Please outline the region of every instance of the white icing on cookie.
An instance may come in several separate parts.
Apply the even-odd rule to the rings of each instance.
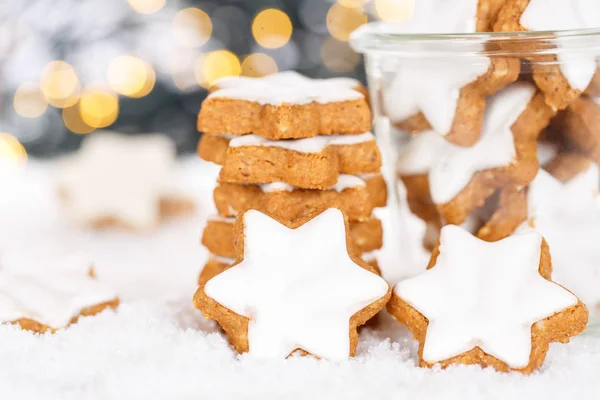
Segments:
[[[600,97],[595,96],[591,96],[593,97],[590,97],[592,101],[596,104],[600,106]]]
[[[596,0],[530,0],[520,19],[520,24],[528,30],[533,31],[573,30],[591,28],[600,28],[600,2]],[[560,69],[572,88],[583,91],[588,87],[598,67],[597,58],[600,54],[596,51],[583,51],[579,48],[570,51],[565,48],[573,40],[557,38],[558,48],[557,55]],[[596,38],[590,38],[590,48],[598,48]]]
[[[363,94],[353,89],[361,86],[357,81],[345,79],[312,79],[293,72],[286,72],[262,78],[233,78],[223,81],[219,81],[217,85],[219,88],[207,97],[212,98],[223,98],[243,100],[273,105],[290,104],[328,103],[355,100],[364,98]]]
[[[115,292],[108,287],[89,276],[90,264],[80,264],[80,268],[74,268],[70,264],[68,268],[54,269],[41,269],[37,270],[27,269],[6,268],[0,269],[0,323],[5,323],[27,318],[56,329],[66,327],[74,317],[78,317],[83,309],[108,302],[117,298]]]
[[[441,155],[448,144],[446,140],[434,131],[430,130],[417,134],[411,138],[407,145],[403,146],[398,154],[397,163],[397,172],[403,176],[411,176],[428,174],[433,165],[438,162]]]
[[[398,61],[397,72],[389,87],[384,92],[384,99],[385,109],[390,119],[394,122],[401,122],[422,112],[435,131],[442,135],[447,135],[451,129],[457,109],[457,105],[461,89],[485,73],[490,65],[490,58],[476,55],[477,49],[473,49],[473,54],[443,61],[427,59],[412,59],[406,58]],[[483,50],[483,46],[478,50]]]
[[[338,192],[341,192],[346,189],[366,186],[365,182],[361,178],[352,175],[340,174],[335,185],[331,186],[328,190],[334,190]],[[264,193],[283,191],[292,191],[298,189],[293,186],[283,182],[273,182],[275,183],[261,184],[258,185]]]
[[[349,332],[349,320],[355,313],[386,295],[388,284],[381,278],[355,264],[348,255],[346,244],[346,231],[343,214],[338,209],[329,209],[297,229],[290,229],[254,209],[244,214],[244,261],[208,281],[205,287],[206,294],[228,309],[251,319],[248,330],[249,354],[263,358],[284,358],[299,347],[314,355],[332,360],[343,360],[348,358],[350,349]]]
[[[284,71],[274,74],[268,75],[264,77],[256,78],[240,76],[238,77],[225,77],[218,80],[215,86],[220,89],[231,88],[246,87],[257,84],[260,86],[266,82],[272,84],[288,87],[299,87],[305,85],[317,84],[331,87],[333,91],[338,88],[351,89],[355,89],[363,86],[358,80],[350,78],[342,77],[323,79],[313,79],[305,76],[295,71]]]
[[[375,136],[370,132],[366,132],[358,135],[324,135],[301,139],[279,140],[270,140],[254,134],[239,136],[229,142],[229,147],[257,146],[276,147],[304,153],[318,153],[324,150],[327,146],[334,145],[351,145],[369,142],[375,140]]]
[[[80,150],[76,154],[67,157],[61,162],[58,179],[58,186],[65,192],[67,199],[67,211],[76,223],[84,225],[104,217],[113,217],[135,228],[146,230],[155,227],[159,219],[159,201],[163,197],[176,195],[172,181],[174,172],[176,152],[174,144],[168,137],[156,134],[140,136],[126,136],[108,132],[99,132],[85,138]]]
[[[431,168],[429,176],[430,190],[433,201],[437,204],[443,204],[449,202],[467,186],[476,172],[509,165],[514,159],[516,152],[511,127],[525,109],[537,90],[530,83],[516,83],[504,89],[493,96],[489,97],[483,124],[481,138],[473,147],[462,147],[449,144],[444,145],[437,161]]]
[[[531,351],[531,328],[533,324],[577,304],[579,299],[558,285],[543,278],[538,272],[540,260],[542,237],[533,232],[512,236],[500,241],[491,243],[480,240],[458,227],[450,225],[442,228],[440,240],[440,252],[435,267],[416,277],[399,283],[393,291],[429,320],[423,352],[423,359],[430,363],[441,362],[477,347],[514,368],[522,368],[528,365]]]
[[[534,230],[544,236],[551,249],[553,269],[553,280],[571,290],[593,309],[600,300],[600,251],[596,240],[600,237],[600,211],[598,200],[600,173],[596,164],[591,164],[589,168],[565,183],[560,182],[544,170],[540,170],[534,181],[527,188],[527,220],[516,231],[521,232]]]

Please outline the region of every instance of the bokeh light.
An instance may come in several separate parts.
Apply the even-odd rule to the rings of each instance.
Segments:
[[[0,161],[4,162],[20,164],[27,160],[27,153],[24,147],[17,138],[10,134],[5,132],[0,132]]]
[[[200,9],[191,7],[180,11],[175,16],[173,22],[173,36],[179,45],[192,48],[196,47],[200,47],[206,43],[210,38],[213,30],[213,26],[210,18],[207,13]]]
[[[166,0],[127,0],[130,6],[136,11],[143,14],[152,14],[157,12],[164,7]]]
[[[79,111],[83,122],[88,125],[95,128],[102,128],[107,127],[114,123],[118,116],[119,112],[119,102],[117,94],[113,92],[110,88],[100,84],[90,84],[85,87],[82,93],[79,104]]]
[[[200,56],[196,62],[195,71],[196,80],[202,87],[209,88],[218,80],[223,77],[230,76],[239,76],[241,73],[241,66],[238,57],[233,53],[227,50],[218,50]]]
[[[111,61],[108,69],[107,76],[108,82],[110,86],[114,91],[127,97],[138,98],[145,96],[153,89],[156,78],[155,73],[151,65],[136,57],[127,56],[120,56]]]
[[[409,18],[413,14],[414,0],[375,0],[374,4],[376,13],[379,18],[385,21],[394,22],[401,22]]]
[[[62,118],[65,126],[72,132],[76,134],[86,134],[94,131],[95,128],[87,124],[82,118],[80,111],[80,104],[78,103],[70,107],[64,108],[62,111]]]
[[[360,62],[360,56],[350,48],[347,42],[342,42],[330,37],[323,42],[321,49],[321,57],[326,68],[331,71],[340,73],[349,72],[355,69]]]
[[[289,16],[279,9],[269,8],[271,9],[266,9],[257,14],[252,23],[252,33],[254,38],[258,44],[265,48],[272,49],[279,48],[285,45],[290,39],[292,35],[293,26]]]
[[[326,19],[327,27],[331,35],[336,39],[342,41],[348,41],[351,32],[360,26],[368,22],[368,17],[360,8],[352,8],[346,7],[336,2],[328,11]]]
[[[76,103],[79,97],[81,86],[78,78],[73,67],[65,61],[57,60],[49,63],[44,69],[42,73],[41,84],[41,89],[50,105],[60,108],[68,107]]]
[[[260,77],[276,73],[278,70],[277,64],[273,58],[268,55],[264,53],[254,53],[247,56],[243,61],[241,67],[241,74],[245,76],[254,77]]]
[[[33,82],[25,82],[18,87],[13,98],[13,106],[17,114],[26,118],[36,118],[42,115],[46,111],[48,104],[47,100],[39,85]]]

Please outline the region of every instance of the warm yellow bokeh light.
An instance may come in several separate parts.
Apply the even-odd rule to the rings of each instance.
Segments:
[[[407,19],[412,15],[414,6],[414,0],[375,0],[375,10],[378,16],[381,20],[393,22],[401,22]]]
[[[62,109],[62,118],[65,125],[71,132],[78,134],[86,134],[94,131],[96,129],[84,122],[81,116],[80,111],[79,102],[75,105],[67,108]]]
[[[127,0],[130,6],[136,11],[143,14],[152,14],[157,12],[164,7],[166,0]]]
[[[83,122],[88,125],[94,128],[103,128],[111,125],[117,119],[119,112],[119,102],[117,94],[109,88],[99,84],[95,84],[86,86],[82,93],[79,104],[79,111]]]
[[[25,162],[27,159],[27,153],[24,147],[17,138],[10,134],[4,132],[0,132],[0,161],[19,164]]]
[[[323,42],[321,49],[321,57],[326,68],[334,72],[349,72],[356,68],[360,61],[360,56],[350,48],[346,42],[342,42],[330,37]]]
[[[79,80],[72,66],[64,61],[51,61],[43,70],[41,81],[41,89],[49,103],[53,106],[61,108],[68,107],[76,103],[79,97],[81,88]]]
[[[42,115],[46,111],[48,104],[47,100],[39,85],[37,83],[29,82],[25,82],[18,87],[13,98],[13,106],[17,114],[23,117],[30,118],[36,118]]]
[[[205,44],[210,39],[213,27],[211,20],[207,13],[197,8],[187,8],[180,11],[175,15],[173,22],[173,35],[178,43],[182,46],[187,47],[199,47]]]
[[[365,4],[369,2],[371,0],[337,0],[338,3],[343,6],[350,8],[362,8]]]
[[[326,25],[331,35],[336,39],[342,41],[348,41],[351,32],[360,26],[368,22],[368,17],[361,9],[345,7],[337,3],[335,3],[328,11],[326,19]]]
[[[265,48],[273,49],[282,47],[289,41],[292,35],[293,26],[291,21],[287,14],[278,9],[270,8],[272,9],[266,9],[257,14],[252,23],[252,33],[257,43]]]
[[[278,72],[278,68],[276,63],[274,59],[268,55],[263,53],[255,53],[247,56],[243,61],[241,67],[242,70],[241,74],[245,76],[254,77],[260,77],[276,73]]]
[[[120,56],[111,61],[108,70],[107,77],[110,87],[116,92],[125,96],[135,98],[139,98],[147,95],[153,89],[156,78],[155,73],[151,65],[136,57],[124,55],[126,56]]]
[[[208,88],[221,78],[228,76],[239,76],[241,73],[241,66],[238,57],[233,53],[227,50],[218,50],[203,55],[198,58],[195,67],[195,71],[196,81],[203,87]]]

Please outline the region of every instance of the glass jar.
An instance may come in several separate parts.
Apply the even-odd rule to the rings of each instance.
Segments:
[[[361,28],[351,36],[354,49],[364,54],[377,138],[386,158],[387,175],[397,177],[397,204],[426,228],[421,229],[405,228],[414,225],[403,212],[398,226],[421,236],[419,242],[426,249],[432,250],[442,225],[458,224],[486,241],[497,241],[514,233],[532,229],[541,233],[549,244],[553,262],[553,279],[578,295],[587,305],[592,314],[600,309],[600,177],[598,165],[600,161],[600,30],[544,32],[454,34],[398,34],[375,23]]]

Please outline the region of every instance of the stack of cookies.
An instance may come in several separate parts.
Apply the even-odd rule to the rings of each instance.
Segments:
[[[329,208],[340,208],[349,219],[351,236],[356,255],[372,265],[377,265],[372,253],[383,245],[382,222],[372,216],[373,208],[385,206],[387,199],[386,185],[380,173],[381,156],[371,129],[371,113],[366,97],[366,90],[357,80],[343,78],[314,80],[293,72],[285,72],[262,78],[233,78],[220,81],[203,103],[197,126],[204,134],[199,144],[199,157],[222,166],[217,187],[213,193],[218,215],[209,219],[201,241],[212,255],[199,278],[204,282],[234,263],[233,224],[237,215],[251,208],[283,221],[292,222]]]

